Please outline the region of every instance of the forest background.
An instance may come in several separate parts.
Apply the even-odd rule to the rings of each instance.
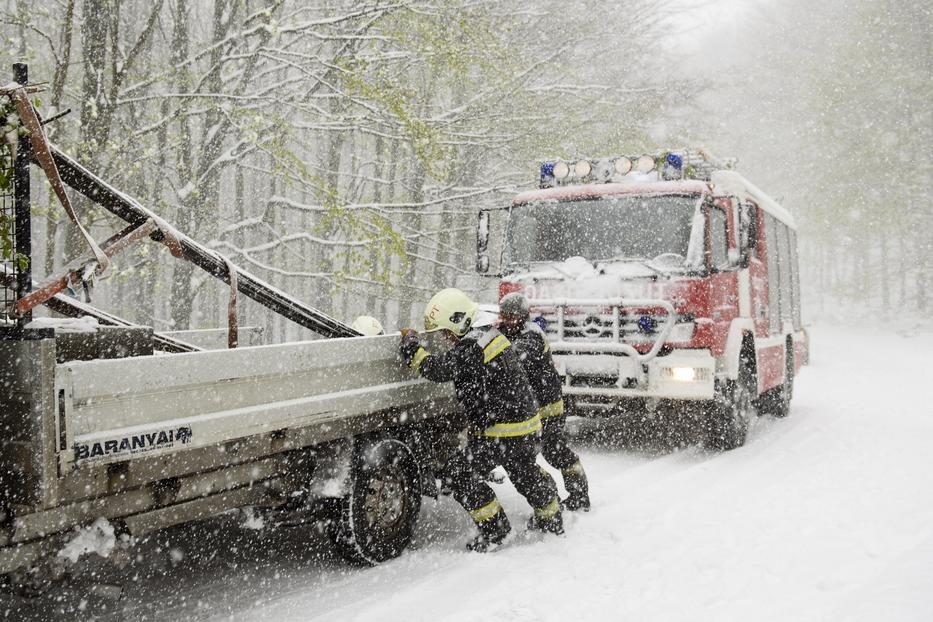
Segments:
[[[299,0],[0,0],[0,70],[28,61],[32,80],[47,83],[38,108],[47,117],[69,107],[74,112],[46,128],[56,145],[187,233],[290,294],[348,323],[359,313],[377,316],[390,328],[415,324],[432,292],[454,284],[490,301],[496,282],[474,274],[474,231],[478,209],[505,205],[514,193],[534,186],[541,158],[634,154],[693,144],[740,159],[738,169],[789,209],[798,221],[805,319],[882,321],[902,329],[929,326],[933,272],[932,146],[933,142],[933,9],[919,0],[833,0],[816,6],[805,0],[669,0],[512,2],[496,0],[303,1]],[[123,255],[95,291],[95,304],[158,330],[225,326],[227,287],[152,243]],[[82,243],[41,180],[34,174],[34,273],[46,276],[83,250]],[[311,337],[311,333],[240,298],[241,323],[264,327],[267,343]],[[99,240],[120,227],[114,218],[82,200],[79,212]]]

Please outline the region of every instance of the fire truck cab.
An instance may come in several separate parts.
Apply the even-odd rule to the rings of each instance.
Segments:
[[[683,150],[643,156],[544,162],[541,166],[539,189],[520,193],[498,215],[506,222],[494,232],[489,211],[479,213],[477,270],[488,273],[490,248],[497,248],[501,270],[499,297],[521,290],[530,300],[533,315],[541,317],[564,385],[565,404],[570,414],[641,413],[661,407],[689,408],[704,419],[708,446],[727,450],[744,444],[749,421],[760,413],[783,417],[789,412],[794,377],[808,356],[808,337],[801,323],[795,223],[791,214],[734,170],[734,160],[719,160],[701,150]]]

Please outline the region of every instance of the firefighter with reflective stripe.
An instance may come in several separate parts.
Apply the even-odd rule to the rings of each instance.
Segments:
[[[467,510],[479,529],[479,534],[467,547],[472,550],[485,551],[500,544],[510,530],[509,521],[494,492],[484,479],[491,469],[499,465],[505,469],[515,487],[531,505],[541,529],[558,534],[564,531],[556,485],[551,477],[540,469],[535,462],[541,425],[533,392],[510,342],[494,327],[473,329],[478,306],[461,291],[452,288],[439,291],[427,305],[424,316],[425,330],[442,332],[454,345],[447,353],[431,354],[421,344],[417,333],[409,329],[403,330],[399,351],[406,363],[423,377],[434,382],[453,381],[457,398],[467,414],[469,430],[467,446],[444,467],[441,476],[457,501]]]
[[[529,303],[521,293],[513,292],[500,299],[499,329],[511,342],[521,361],[540,407],[538,412],[543,424],[542,453],[546,461],[561,472],[568,494],[562,505],[567,509],[588,511],[590,507],[587,478],[580,459],[569,447],[564,429],[566,418],[562,396],[561,379],[554,365],[549,345],[543,330],[537,323],[529,320]]]

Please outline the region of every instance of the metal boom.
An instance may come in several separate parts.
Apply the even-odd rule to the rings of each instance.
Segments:
[[[357,331],[317,309],[299,301],[241,268],[236,267],[238,291],[280,315],[325,337],[345,337],[360,336]],[[132,225],[140,225],[149,219],[159,217],[131,197],[121,192],[92,173],[56,147],[51,145],[51,151],[63,181],[68,185],[102,207]],[[215,277],[229,284],[230,276],[226,263],[217,253],[178,231],[177,236],[185,258]],[[163,236],[160,231],[151,236],[160,242]]]

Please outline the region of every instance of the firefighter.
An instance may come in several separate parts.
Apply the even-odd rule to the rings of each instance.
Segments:
[[[469,550],[484,552],[497,547],[510,531],[510,523],[493,490],[485,481],[486,474],[499,464],[505,469],[516,488],[534,509],[533,520],[540,529],[557,534],[564,533],[557,487],[552,478],[535,464],[541,424],[532,390],[510,342],[494,327],[473,329],[478,307],[466,294],[456,288],[440,290],[429,302],[424,313],[425,331],[440,331],[454,346],[444,354],[431,354],[421,344],[418,334],[413,329],[403,329],[399,349],[404,361],[424,378],[436,382],[453,381],[457,398],[467,415],[469,438],[466,446],[444,467],[441,476],[445,484],[477,525],[479,533],[467,546]]]
[[[374,317],[365,315],[361,315],[356,318],[351,325],[352,328],[364,336],[371,336],[384,335],[385,333],[382,324]]]
[[[543,426],[542,453],[546,461],[561,472],[569,496],[562,503],[564,509],[589,511],[590,506],[587,478],[580,459],[569,447],[564,429],[566,418],[562,396],[561,380],[554,365],[547,339],[539,323],[529,320],[529,303],[521,293],[513,292],[500,299],[499,329],[511,342],[521,361],[540,407],[538,411]]]

